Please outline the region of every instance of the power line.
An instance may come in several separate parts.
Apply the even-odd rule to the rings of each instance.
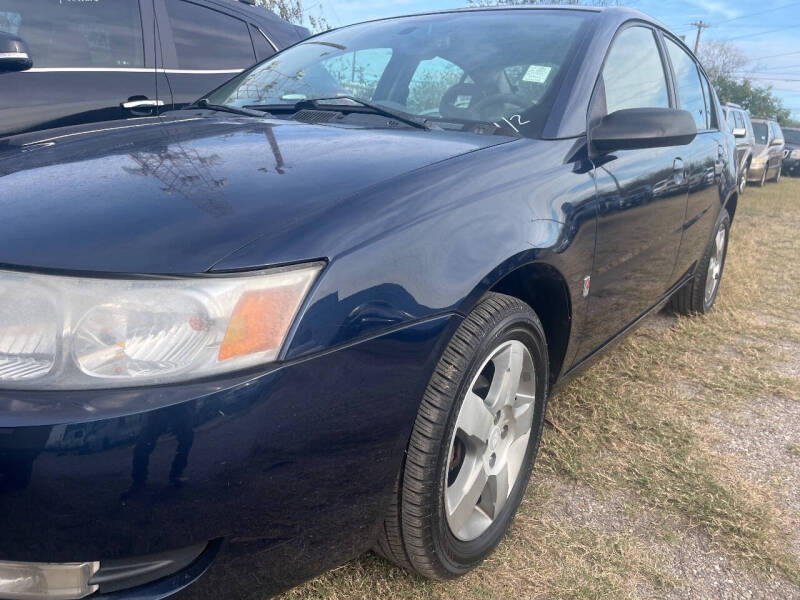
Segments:
[[[775,58],[784,56],[795,55],[800,54],[800,51],[793,51],[791,52],[781,53],[753,58],[746,61],[747,62],[753,62],[770,58]]]
[[[769,13],[800,5],[800,2],[794,2],[789,4],[774,8],[743,15],[723,21],[716,23],[716,27],[737,20],[750,17],[759,16]]]
[[[800,27],[800,25],[792,25],[776,29],[737,36],[737,37],[729,38],[719,41],[725,41],[729,42],[750,37],[770,34],[787,30]]]

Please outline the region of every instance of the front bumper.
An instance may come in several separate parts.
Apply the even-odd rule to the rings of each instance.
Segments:
[[[179,594],[180,598],[265,598],[369,549],[391,493],[420,400],[439,357],[460,319],[446,315],[263,373],[207,382],[147,389],[57,393],[0,392],[0,515],[4,515],[0,548],[0,561],[56,563],[117,560],[176,550],[197,544],[219,543],[220,550],[194,577],[209,569],[199,582]],[[192,581],[180,572],[165,589],[166,578],[124,593],[126,598],[167,598]]]

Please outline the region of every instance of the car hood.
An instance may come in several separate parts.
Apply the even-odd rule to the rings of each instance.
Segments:
[[[292,227],[326,226],[309,219],[309,215],[323,214],[358,191],[443,160],[510,140],[503,137],[404,129],[309,125],[285,121],[230,116],[206,112],[115,122],[5,139],[0,147],[0,265],[73,271],[154,274],[183,274],[204,272],[228,255],[266,233],[292,234]]]

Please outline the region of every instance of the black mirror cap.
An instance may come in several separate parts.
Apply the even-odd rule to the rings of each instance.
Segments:
[[[590,142],[593,149],[601,154],[621,150],[644,149],[688,145],[694,140],[698,132],[692,113],[683,110],[664,108],[635,108],[619,110],[604,117],[590,132]]]
[[[33,62],[30,51],[24,40],[14,35],[8,33],[0,32],[0,72],[15,72],[24,71],[32,68]]]

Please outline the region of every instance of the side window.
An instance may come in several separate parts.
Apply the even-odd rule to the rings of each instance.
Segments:
[[[732,132],[737,126],[736,121],[736,111],[728,110],[726,120],[729,128]]]
[[[172,29],[178,61],[177,68],[191,70],[213,70],[242,69],[255,63],[255,56],[247,24],[241,20],[184,0],[166,0],[166,6]]]
[[[393,54],[391,48],[372,48],[339,55],[322,61],[322,65],[327,72],[343,90],[348,94],[368,100],[372,98]]]
[[[708,119],[705,96],[709,93],[704,92],[699,73],[694,59],[679,46],[670,39],[666,39],[666,43],[675,74],[680,108],[693,114],[698,130],[704,130],[708,128]]]
[[[272,56],[276,53],[274,48],[263,34],[260,29],[253,25],[250,25],[250,32],[256,52],[257,60],[260,61],[264,60]]]
[[[101,2],[62,2],[54,0],[1,0],[0,5],[0,30],[20,36],[26,40],[30,47],[36,67],[64,68],[144,68],[144,52],[141,17],[138,0],[105,0]]]
[[[778,123],[774,122],[771,124],[773,128],[773,134],[774,139],[784,139],[784,135],[781,128]]]
[[[744,118],[742,113],[737,111],[735,113],[735,124],[736,128],[741,129],[746,129],[746,126]]]
[[[448,90],[464,79],[464,71],[456,65],[440,56],[429,60],[424,60],[420,62],[409,84],[409,93],[407,101],[407,107],[410,112],[421,115],[430,114],[439,114],[443,97]],[[456,98],[456,106],[463,105],[468,108],[474,98],[470,96]]]
[[[666,78],[660,53],[652,30],[642,27],[630,27],[618,35],[608,56],[603,71],[603,82],[605,87],[607,114],[623,109],[636,108],[669,107],[669,97]]]

